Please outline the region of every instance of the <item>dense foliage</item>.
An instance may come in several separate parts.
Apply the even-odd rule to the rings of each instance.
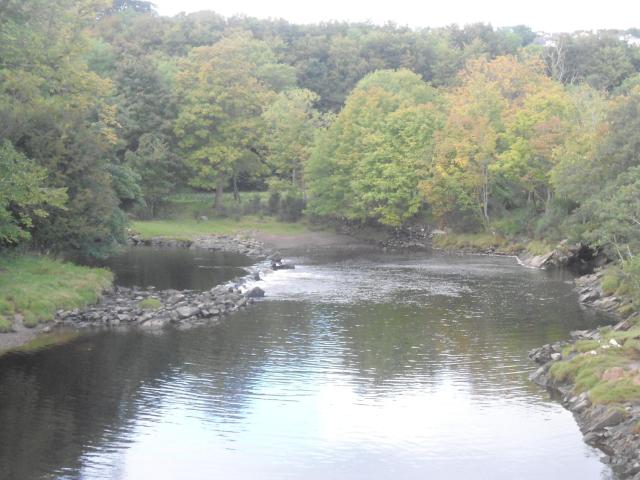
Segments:
[[[640,49],[628,40],[637,31],[539,35],[524,26],[496,29],[484,24],[417,30],[392,25],[348,24],[293,25],[284,21],[220,16],[210,11],[166,18],[156,15],[151,2],[139,0],[9,0],[0,3],[0,244],[5,247],[28,245],[42,249],[78,249],[98,256],[123,239],[127,213],[155,217],[172,194],[187,188],[215,192],[217,213],[224,214],[222,191],[269,190],[269,209],[284,219],[298,219],[303,209],[312,216],[396,226],[418,221],[458,230],[500,232],[504,235],[579,240],[606,246],[627,262],[640,247]]]

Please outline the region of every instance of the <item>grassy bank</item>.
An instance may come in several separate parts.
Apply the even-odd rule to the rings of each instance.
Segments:
[[[448,251],[458,251],[476,253],[494,252],[502,254],[513,255],[525,252],[535,255],[541,255],[550,252],[555,248],[553,245],[541,240],[531,240],[525,241],[513,239],[498,234],[486,233],[448,233],[434,236],[432,241],[433,247]]]
[[[563,352],[563,360],[553,364],[550,371],[551,377],[558,381],[572,383],[576,394],[587,392],[593,404],[640,402],[640,371],[637,366],[640,359],[640,324],[636,324],[626,331],[614,331],[610,329],[603,329],[600,340],[581,340],[567,347]]]
[[[57,310],[83,307],[96,301],[101,291],[109,286],[112,280],[112,273],[108,270],[80,266],[43,256],[31,256],[25,255],[0,259],[0,331],[5,332],[11,329],[14,315],[21,315],[25,326],[34,327],[39,323],[51,320]]]
[[[238,219],[226,218],[216,218],[203,221],[199,221],[187,218],[182,218],[142,221],[134,221],[131,226],[132,230],[139,234],[144,238],[161,237],[168,237],[182,239],[190,239],[194,237],[211,234],[219,234],[232,235],[243,232],[257,231],[274,234],[294,235],[308,232],[309,228],[301,223],[292,223],[282,222],[269,217],[260,218],[256,216],[246,216]]]

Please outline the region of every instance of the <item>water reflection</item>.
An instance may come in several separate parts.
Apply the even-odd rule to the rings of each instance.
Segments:
[[[0,478],[110,478],[356,479],[391,478],[468,479],[608,478],[596,452],[585,445],[571,416],[526,379],[532,368],[525,351],[534,346],[565,337],[570,329],[583,328],[599,319],[580,310],[565,278],[524,270],[508,259],[472,257],[354,258],[297,259],[297,270],[276,272],[264,281],[269,298],[252,309],[237,315],[217,327],[158,335],[103,333],[33,355],[17,355],[0,360]]]
[[[135,247],[95,264],[109,268],[115,273],[115,284],[127,287],[137,286],[144,287],[151,286],[161,289],[199,290],[203,291],[247,273],[243,267],[251,266],[254,262],[249,258],[240,254],[201,250],[142,247]]]

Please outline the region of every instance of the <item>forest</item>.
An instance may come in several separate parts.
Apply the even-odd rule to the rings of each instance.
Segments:
[[[385,228],[421,224],[457,232],[488,232],[508,237],[579,242],[606,248],[633,271],[640,239],[640,31],[604,31],[546,35],[522,26],[496,28],[483,24],[415,30],[396,25],[333,23],[302,25],[243,17],[225,18],[210,11],[161,17],[150,2],[137,0],[5,0],[0,3],[0,240],[3,250],[76,251],[102,257],[124,240],[129,218],[156,218],[170,197],[185,191],[211,192],[216,216],[231,214],[222,199],[227,190],[238,200],[249,192],[268,192],[254,198],[254,208],[294,222],[304,215],[310,222],[343,221]]]

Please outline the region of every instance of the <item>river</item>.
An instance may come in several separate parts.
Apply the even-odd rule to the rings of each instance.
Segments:
[[[365,250],[306,254],[292,259],[298,268],[273,272],[258,283],[268,296],[251,308],[230,316],[219,325],[155,334],[136,332],[104,332],[80,336],[72,342],[28,354],[13,354],[0,358],[0,478],[15,479],[57,478],[66,479],[368,479],[611,479],[600,453],[585,444],[571,414],[527,378],[535,366],[527,357],[528,349],[568,337],[570,331],[604,322],[578,305],[569,275],[521,268],[511,257],[425,255],[381,255]],[[164,251],[149,263],[148,250],[111,263],[122,283],[154,283],[154,276],[131,273],[136,261],[158,268],[190,268],[195,280],[171,284],[172,275],[159,275],[160,288],[190,285],[192,289],[227,280],[229,269],[240,269],[245,263],[236,257],[214,258],[205,253],[188,253],[194,261],[174,260],[184,252]],[[202,279],[202,270],[218,272],[220,276]]]

